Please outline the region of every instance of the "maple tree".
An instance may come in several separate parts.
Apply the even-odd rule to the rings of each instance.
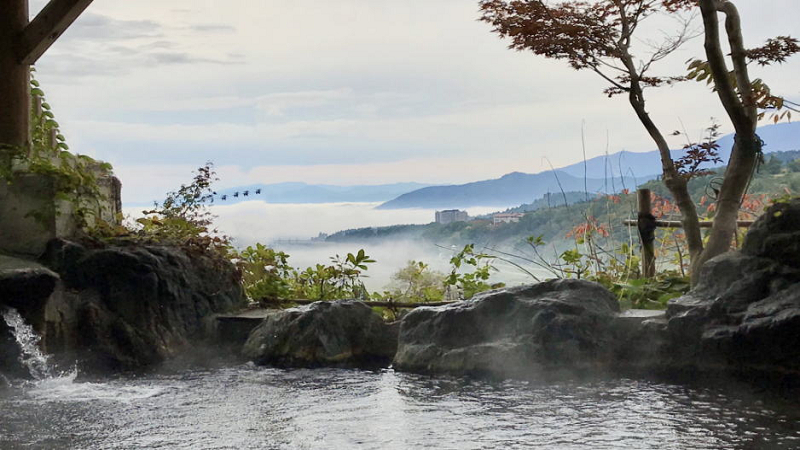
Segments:
[[[783,117],[790,118],[795,105],[771,94],[769,87],[760,79],[751,80],[748,67],[752,61],[762,66],[782,62],[800,50],[797,39],[786,36],[769,39],[764,46],[748,50],[744,44],[741,27],[741,17],[733,1],[727,0],[698,0],[704,24],[704,45],[707,62],[695,61],[691,64],[689,77],[697,78],[707,74],[735,130],[735,139],[722,183],[717,196],[715,217],[708,241],[701,253],[692,259],[692,278],[696,282],[700,266],[706,261],[728,250],[737,230],[736,221],[752,176],[759,162],[763,157],[762,149],[763,143],[756,133],[757,121],[768,111],[772,111],[775,123]],[[728,57],[732,64],[732,71],[728,68],[720,31],[719,14],[724,15],[724,28],[730,50]]]
[[[542,0],[480,0],[481,20],[491,24],[494,32],[510,40],[510,48],[565,61],[574,69],[592,71],[610,84],[604,91],[608,96],[627,94],[629,103],[659,151],[662,168],[662,179],[680,210],[694,275],[702,262],[727,250],[736,228],[736,215],[760,151],[755,134],[755,124],[759,116],[757,109],[777,111],[780,118],[789,116],[792,105],[772,94],[761,80],[750,81],[746,63],[753,61],[761,65],[780,63],[800,49],[793,38],[784,36],[769,40],[764,47],[747,50],[742,44],[739,14],[730,0],[575,0],[552,3]],[[700,164],[718,159],[715,141],[686,146],[687,154],[677,162],[673,160],[667,140],[646,109],[645,92],[647,88],[670,85],[691,79],[712,82],[738,134],[718,201],[718,209],[708,246],[704,246],[697,208],[689,193],[687,180],[701,173]],[[691,16],[685,16],[699,6],[703,19],[707,61],[693,61],[686,76],[651,75],[653,65],[676,51],[692,37]],[[643,58],[636,56],[633,46],[644,21],[661,12],[677,19],[678,26],[659,43],[648,42]],[[726,27],[734,69],[728,72],[721,49],[717,12],[726,14]]]

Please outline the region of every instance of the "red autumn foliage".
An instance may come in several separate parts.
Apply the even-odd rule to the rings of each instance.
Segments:
[[[596,218],[592,216],[588,216],[584,222],[576,226],[566,234],[566,238],[574,237],[577,239],[584,239],[588,236],[590,237],[596,235],[603,237],[608,237],[610,234],[607,228],[603,225],[599,224]]]

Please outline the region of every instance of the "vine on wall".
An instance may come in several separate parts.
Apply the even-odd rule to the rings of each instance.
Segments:
[[[0,149],[0,178],[10,184],[25,174],[43,174],[52,180],[56,201],[65,201],[71,205],[71,212],[79,228],[85,228],[88,224],[88,218],[97,215],[102,209],[106,196],[102,193],[98,184],[98,174],[111,174],[112,166],[107,163],[97,161],[89,156],[70,153],[65,137],[61,133],[51,106],[47,102],[44,93],[34,75],[35,69],[31,68],[30,90],[31,98],[30,124],[31,124],[30,143],[28,147],[19,147],[4,145]],[[43,224],[53,212],[36,210],[27,214]],[[55,214],[59,214],[59,208],[55,208]]]

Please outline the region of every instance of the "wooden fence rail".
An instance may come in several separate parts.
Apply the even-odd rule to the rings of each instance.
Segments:
[[[624,220],[623,224],[629,226],[636,226],[639,233],[642,249],[642,273],[645,278],[652,278],[655,276],[655,230],[658,228],[683,228],[682,221],[658,220],[652,215],[651,196],[651,191],[648,189],[637,189],[638,207],[637,220]],[[754,221],[750,220],[737,221],[737,227],[747,228],[751,226]],[[699,224],[701,228],[710,228],[714,225],[712,221],[701,221]]]

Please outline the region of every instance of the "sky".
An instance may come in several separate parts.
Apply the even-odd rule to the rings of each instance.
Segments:
[[[223,187],[291,181],[345,185],[410,181],[445,184],[495,178],[512,171],[533,173],[577,162],[583,157],[581,132],[584,128],[587,158],[618,150],[649,151],[654,147],[623,97],[605,98],[603,81],[593,73],[572,71],[565,63],[511,50],[478,17],[477,0],[297,0],[291,1],[255,0],[97,0],[37,63],[37,75],[72,150],[111,162],[122,181],[125,203],[149,202],[190,179],[192,169],[213,160]],[[648,110],[665,131],[680,129],[699,135],[711,117],[725,118],[716,96],[704,85],[693,83],[648,92]],[[780,34],[800,36],[798,0],[739,0],[747,46],[757,46],[767,37]],[[766,79],[774,91],[800,102],[800,56],[779,67],[752,69],[752,76]],[[702,39],[695,39],[667,61],[659,73],[682,73],[687,59],[702,56]],[[672,23],[658,19],[648,33],[654,39]],[[32,16],[44,0],[32,0]],[[727,120],[721,120],[725,132],[732,130]]]

